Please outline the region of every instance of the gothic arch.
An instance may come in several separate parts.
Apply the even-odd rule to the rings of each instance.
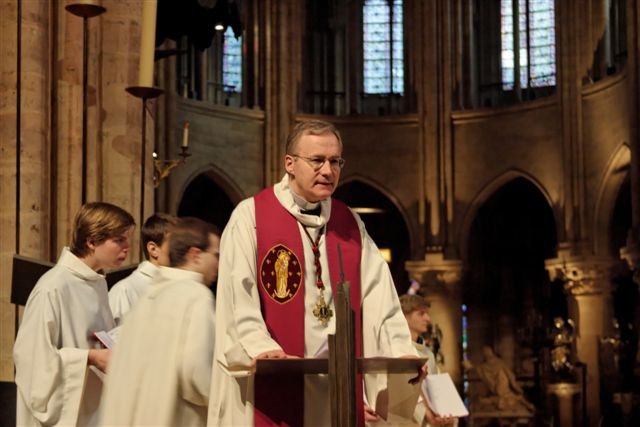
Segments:
[[[226,224],[233,209],[243,197],[242,193],[235,186],[230,178],[210,165],[194,172],[186,182],[182,189],[176,211],[178,216],[192,216],[197,217],[216,225],[222,230]]]
[[[185,191],[193,181],[193,180],[202,175],[208,177],[212,182],[218,186],[227,194],[234,205],[236,205],[242,200],[247,197],[241,189],[225,171],[212,164],[208,164],[193,171],[183,184],[180,193],[180,201],[182,198]]]
[[[631,152],[628,143],[621,143],[610,157],[604,170],[599,188],[595,206],[594,223],[594,249],[597,254],[608,255],[608,246],[612,236],[610,226],[617,198],[629,173],[629,168],[631,160]]]
[[[509,169],[494,179],[481,189],[469,205],[462,221],[458,237],[460,244],[460,252],[463,260],[468,257],[468,243],[470,236],[471,228],[477,216],[479,209],[498,191],[508,183],[518,178],[523,178],[539,190],[541,194],[547,202],[548,205],[553,212],[556,226],[558,222],[557,212],[553,208],[553,204],[551,196],[544,187],[538,180],[528,173],[518,169]]]
[[[545,269],[545,260],[554,257],[558,246],[556,220],[545,193],[534,181],[520,173],[510,173],[502,176],[486,187],[475,199],[473,214],[468,217],[468,232],[464,236],[465,240],[464,265],[462,287],[463,302],[468,308],[468,322],[474,326],[469,330],[469,358],[480,357],[481,345],[489,345],[497,350],[508,365],[521,374],[528,375],[533,372],[533,362],[540,350],[535,333],[520,333],[524,331],[543,331],[553,314],[564,307],[564,298],[551,301],[551,288],[548,284],[548,275]]]

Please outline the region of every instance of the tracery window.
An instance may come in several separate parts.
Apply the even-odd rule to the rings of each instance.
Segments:
[[[223,43],[223,57],[222,64],[223,86],[225,92],[241,92],[242,88],[242,43],[241,36],[236,38],[232,28],[228,26],[224,34]]]
[[[501,0],[501,46],[502,86],[504,90],[513,90],[515,85],[515,74],[519,73],[519,87],[524,88],[555,86],[556,82],[555,25],[554,0]],[[518,18],[516,23],[513,17],[517,14]]]
[[[363,73],[365,94],[397,94],[402,95],[404,91],[404,64],[403,41],[403,0],[365,0],[363,8],[363,60],[364,68]]]

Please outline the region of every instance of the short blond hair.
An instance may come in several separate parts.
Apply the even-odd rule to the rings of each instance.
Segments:
[[[413,295],[405,294],[399,298],[402,311],[405,316],[413,312],[421,309],[425,310],[430,308],[430,304],[424,297],[417,295]]]
[[[339,132],[335,126],[330,122],[319,120],[306,120],[295,125],[287,138],[285,149],[285,154],[294,155],[297,144],[301,137],[305,135],[323,135],[329,133],[331,133],[335,135],[339,143],[340,147],[342,147],[342,140]]]
[[[121,208],[112,204],[104,202],[91,202],[82,206],[74,218],[73,235],[70,249],[73,254],[81,258],[89,255],[88,241],[96,246],[111,238],[118,237],[135,225],[135,221],[132,216],[128,212]]]

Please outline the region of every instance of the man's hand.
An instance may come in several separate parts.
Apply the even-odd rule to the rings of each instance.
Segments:
[[[428,407],[427,406],[427,410],[425,414],[425,418],[426,418],[428,423],[433,426],[446,426],[452,424],[456,418],[449,415],[444,416],[437,414]]]
[[[427,370],[427,364],[425,361],[425,364],[421,366],[416,377],[410,379],[409,382],[411,385],[420,384],[426,377],[428,373]],[[404,359],[417,359],[418,357],[414,355],[406,355],[399,358]]]
[[[280,359],[285,358],[287,357],[286,353],[282,350],[270,350],[272,351],[267,351],[260,354],[255,357],[255,359]]]
[[[111,353],[112,353],[110,349],[90,349],[88,355],[88,364],[94,366],[101,371],[105,373],[111,357]]]
[[[365,403],[364,408],[364,419],[365,423],[370,422],[376,422],[380,420],[380,416],[371,408],[367,405]]]
[[[260,354],[255,357],[252,361],[252,367],[255,367],[257,359],[296,359],[300,357],[286,354],[283,350],[270,350],[272,351],[267,351]]]

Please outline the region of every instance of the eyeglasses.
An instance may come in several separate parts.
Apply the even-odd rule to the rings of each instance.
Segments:
[[[293,157],[302,159],[310,165],[314,171],[320,170],[326,162],[329,162],[330,167],[334,170],[338,170],[343,168],[346,162],[346,159],[340,157],[336,158],[314,157],[305,157],[297,155],[290,155]]]

